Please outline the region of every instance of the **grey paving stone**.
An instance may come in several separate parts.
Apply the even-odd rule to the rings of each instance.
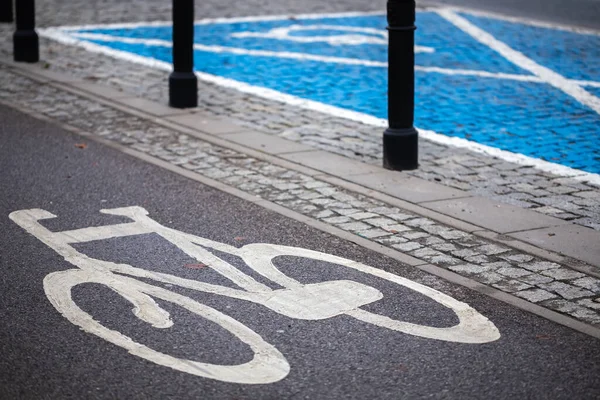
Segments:
[[[560,268],[546,270],[541,272],[541,274],[552,278],[555,280],[568,280],[573,279],[580,278],[585,276],[585,274],[562,267]]]
[[[367,171],[373,172],[378,172],[382,169],[375,166],[369,165],[337,155],[318,150],[314,151],[282,154],[281,157],[288,160],[338,177],[347,178],[351,175],[361,174]]]
[[[311,147],[295,142],[287,140],[271,135],[259,132],[249,131],[245,131],[240,133],[226,134],[222,135],[224,139],[264,152],[271,154],[279,154],[312,150]]]
[[[587,228],[571,224],[554,227],[515,233],[508,235],[543,248],[558,252],[583,261],[600,268],[600,232]]]
[[[389,236],[375,239],[377,243],[388,245],[391,246],[391,245],[400,243],[404,243],[408,242],[408,239],[406,239],[397,235],[392,235],[394,236]]]
[[[552,282],[550,283],[538,284],[537,286],[548,291],[554,292],[558,294],[562,297],[568,300],[585,297],[591,296],[595,295],[593,293],[587,290],[571,285],[561,282]]]
[[[211,116],[198,113],[191,114],[183,114],[169,117],[166,119],[181,125],[213,135],[219,135],[229,133],[241,132],[245,130],[243,127]]]
[[[407,252],[417,249],[421,248],[423,246],[418,243],[414,242],[407,242],[409,243],[404,243],[396,244],[392,245],[392,247],[400,251]]]
[[[338,226],[342,229],[350,231],[356,231],[354,232],[361,231],[367,231],[370,227],[370,226],[361,222],[349,222],[347,223],[343,223]]]
[[[514,262],[519,263],[524,263],[533,260],[533,256],[525,254],[514,254],[506,255],[502,254],[504,255],[499,255],[499,257],[505,260]]]
[[[598,279],[594,277],[587,276],[579,279],[574,280],[569,283],[571,283],[575,285],[589,290],[595,293],[600,293],[600,279]]]
[[[497,282],[492,284],[492,286],[503,291],[511,293],[518,292],[531,288],[532,286],[517,280],[509,280],[507,281],[503,281]]]
[[[479,255],[475,256],[472,256],[463,258],[466,259],[464,260],[470,263],[481,264],[485,264],[490,262],[489,258],[487,256],[483,255]]]
[[[480,254],[491,255],[495,255],[503,253],[510,251],[510,249],[505,247],[494,244],[485,244],[487,245],[480,246],[473,249],[475,251],[479,253]]]
[[[587,308],[600,311],[600,303],[593,301],[589,299],[583,299],[585,300],[580,300],[576,303]]]
[[[396,213],[389,214],[386,216],[393,219],[397,221],[403,221],[407,219],[414,217],[413,215],[398,213],[399,212],[394,212]]]
[[[541,261],[534,261],[530,263],[521,264],[520,267],[527,269],[534,272],[538,272],[561,267],[560,264],[554,263],[555,262]]]
[[[378,238],[385,236],[389,236],[390,234],[389,232],[379,229],[369,229],[365,230],[360,230],[355,233],[358,235],[369,239],[373,239]],[[351,229],[349,230],[353,230],[355,229]]]
[[[562,220],[544,215],[517,207],[504,204],[478,197],[470,197],[468,198],[422,203],[421,205],[425,207],[453,217],[491,230],[500,233],[506,233],[566,224],[566,222]]]
[[[449,252],[454,251],[456,250],[456,246],[454,244],[445,242],[443,243],[431,245],[433,246],[430,246],[436,250],[437,250],[445,252]]]
[[[354,219],[356,219],[354,216],[362,212],[361,211],[360,209],[352,208],[332,208],[332,210],[341,215],[345,216],[349,216]]]
[[[383,229],[389,232],[394,233],[400,233],[410,231],[412,231],[412,229],[403,225],[399,224],[394,224],[390,225],[385,225],[381,227]]]
[[[338,224],[347,223],[351,220],[347,217],[343,216],[335,216],[337,217],[332,217],[323,219],[323,221],[329,223],[334,224]]]
[[[532,289],[515,292],[514,294],[531,302],[536,303],[554,298],[557,298],[557,295],[546,291],[541,289]]]
[[[128,97],[130,96],[122,90],[117,89],[109,87],[105,85],[98,84],[89,82],[69,82],[70,86],[86,91],[92,92],[105,98],[111,100]]]
[[[163,104],[138,97],[126,97],[122,98],[113,99],[118,103],[131,108],[150,114],[161,117],[168,116],[183,114],[188,113],[189,111],[170,107],[166,104],[167,103]]]
[[[360,220],[367,219],[371,218],[378,217],[378,214],[376,214],[368,212],[359,212],[350,215],[353,219]]]
[[[377,217],[379,218],[374,218],[363,220],[365,222],[378,227],[384,227],[390,225],[396,225],[396,221],[388,218],[382,217]]]
[[[583,306],[573,302],[565,300],[555,299],[557,300],[549,300],[542,303],[543,305],[547,307],[569,315],[589,323],[596,324],[600,324],[600,315],[595,311]]]
[[[526,283],[531,285],[535,285],[552,282],[553,280],[552,278],[533,273],[532,274],[525,276],[519,277],[519,280]]]
[[[461,249],[456,251],[451,251],[454,256],[463,258],[475,256],[481,254],[471,249]]]
[[[425,238],[431,236],[426,233],[422,232],[411,232],[409,233],[403,233],[402,236],[407,239],[410,240],[417,240],[415,239]]]
[[[527,275],[531,275],[532,273],[533,272],[520,268],[503,267],[496,270],[496,272],[505,276],[513,278],[519,278]]]
[[[376,173],[353,175],[351,181],[410,202],[417,203],[435,200],[456,198],[467,196],[467,193],[438,184],[403,174],[402,172],[381,170]]]
[[[499,282],[506,279],[507,278],[503,276],[494,272],[488,272],[490,271],[486,272],[483,272],[477,275],[476,275],[475,279],[485,284],[490,284]]]
[[[489,272],[489,268],[480,265],[472,264],[461,264],[457,265],[454,265],[447,268],[451,270],[460,274],[468,274],[466,275],[480,274],[485,272]]]

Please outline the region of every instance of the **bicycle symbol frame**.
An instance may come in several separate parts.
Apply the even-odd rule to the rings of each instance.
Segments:
[[[166,227],[151,219],[144,207],[129,207],[101,210],[100,213],[129,217],[133,222],[52,233],[37,221],[57,217],[50,212],[40,209],[20,210],[9,214],[10,219],[62,256],[77,268],[49,273],[44,279],[44,290],[50,302],[68,320],[82,329],[125,349],[130,353],[163,366],[202,377],[228,382],[247,384],[263,384],[276,382],[288,376],[291,367],[282,353],[251,329],[229,316],[181,294],[135,279],[141,278],[184,288],[257,303],[287,317],[306,320],[321,320],[345,314],[364,322],[395,331],[431,339],[463,343],[487,343],[498,339],[501,335],[494,324],[470,306],[436,290],[391,273],[337,256],[301,248],[261,243],[248,244],[238,248]],[[159,306],[154,299],[170,302],[224,328],[252,349],[254,355],[252,360],[238,365],[219,365],[178,358],[156,351],[116,331],[105,327],[76,305],[71,295],[72,288],[83,283],[98,283],[106,286],[130,302],[135,316],[156,328],[168,328],[174,325],[168,312]],[[273,263],[273,259],[280,256],[294,256],[333,263],[384,279],[422,294],[452,310],[460,320],[456,326],[439,328],[395,320],[360,308],[383,298],[383,294],[376,288],[350,280],[337,280],[311,284],[302,284],[279,271]],[[242,289],[237,289],[178,277],[170,274],[149,271],[124,264],[95,259],[78,252],[71,244],[143,234],[155,233],[172,243],[189,256],[210,267]],[[252,270],[284,288],[272,289],[238,270],[232,265],[211,253],[208,248],[240,257]]]

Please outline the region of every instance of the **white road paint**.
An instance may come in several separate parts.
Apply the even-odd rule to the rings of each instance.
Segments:
[[[493,19],[535,27],[562,31],[595,36],[600,36],[600,31],[593,29],[570,26],[562,24],[536,20],[534,19],[510,16],[503,14],[487,11],[476,10],[465,7],[442,5],[438,6],[431,6],[423,8],[426,11],[435,12],[439,9],[447,9],[456,12],[469,14],[475,16]]]
[[[237,38],[263,38],[304,43],[310,43],[323,42],[333,46],[347,46],[369,44],[388,45],[388,32],[380,29],[350,26],[332,25],[317,25],[293,25],[285,27],[274,28],[266,32],[259,32],[251,31],[234,33],[230,36]],[[343,34],[323,36],[309,36],[293,35],[290,33],[310,31],[318,31],[323,30],[346,32],[353,32],[350,34]],[[415,52],[433,53],[434,49],[430,47],[415,45]]]
[[[194,21],[195,25],[247,23],[269,21],[295,20],[302,19],[308,20],[330,18],[349,18],[354,17],[386,15],[386,10],[381,11],[359,12],[321,13],[268,15],[256,16],[206,18]],[[464,7],[442,5],[438,6],[424,7],[417,9],[418,12],[435,12],[440,9],[445,9],[463,13],[532,26],[559,30],[590,35],[600,35],[600,31],[591,29],[575,27],[535,20],[530,18],[524,18],[514,17],[492,12],[476,10]],[[48,29],[58,29],[66,31],[73,30],[84,30],[103,29],[107,28],[114,29],[132,29],[145,26],[158,27],[171,26],[172,21],[142,21],[138,22],[101,24],[95,24],[73,25],[54,27]]]
[[[244,31],[231,34],[231,37],[240,38],[262,38],[305,43],[323,42],[333,46],[370,44],[387,45],[388,41],[387,32],[379,29],[347,26],[315,24],[317,25],[293,25],[274,28],[266,32],[250,31]],[[322,36],[312,36],[292,35],[296,32],[316,31],[316,30],[327,30],[339,32],[353,32],[351,33]]]
[[[278,21],[303,19],[308,20],[328,18],[346,18],[368,16],[386,15],[385,11],[374,11],[370,12],[353,12],[325,13],[295,14],[291,15],[287,14],[239,17],[229,17],[207,18],[193,21],[195,25],[225,24],[258,22],[269,21]],[[146,26],[157,27],[172,26],[172,21],[147,21],[145,22],[115,23],[107,24],[95,24],[75,25],[51,27],[46,29],[58,29],[63,31],[104,29],[108,28],[113,29],[133,29]]]
[[[600,99],[561,75],[552,70],[537,63],[520,52],[513,49],[490,34],[482,29],[476,26],[463,17],[450,10],[445,9],[441,9],[436,12],[442,17],[481,43],[496,51],[505,58],[514,64],[525,70],[537,76],[545,82],[571,96],[582,104],[587,106],[600,115]]]
[[[349,65],[357,65],[369,67],[387,68],[387,62],[374,61],[362,59],[315,55],[307,53],[260,50],[255,50],[225,46],[205,45],[196,43],[193,48],[200,51],[216,53],[226,53],[242,55],[294,59],[302,61],[313,61]],[[512,74],[504,73],[494,73],[480,70],[452,69],[436,67],[429,67],[416,65],[415,70],[421,72],[460,76],[471,76],[496,79],[520,81],[524,82],[545,83],[541,78],[533,75]],[[138,44],[171,48],[173,42],[157,39],[150,39],[132,38],[93,33],[78,33],[71,33],[72,37],[79,39],[132,44]],[[569,80],[574,84],[582,86],[600,87],[600,82],[581,80]],[[428,52],[433,52],[434,49],[415,45],[415,51]]]
[[[273,90],[222,77],[196,71],[197,78],[206,82],[293,106],[378,127],[387,127],[387,120],[287,94]],[[479,153],[496,157],[502,160],[520,165],[533,167],[542,171],[584,182],[600,185],[600,174],[595,174],[520,154],[510,152],[457,137],[451,137],[428,130],[419,129],[419,133],[422,138],[440,144],[467,149]],[[165,71],[172,71],[172,65],[155,59],[113,49],[73,37],[74,30],[110,28],[135,28],[143,26],[169,26],[171,22],[142,22],[138,23],[97,25],[87,25],[39,29],[38,34],[64,44],[79,46],[88,51],[105,55],[126,61]],[[537,82],[545,82],[541,77],[533,75],[493,74],[485,71],[455,70],[417,66],[415,70],[451,74],[501,78]],[[290,19],[290,16],[261,16],[257,17],[207,19],[195,22],[197,24],[273,21]],[[376,15],[385,15],[385,12],[365,13],[355,13],[298,15],[293,18],[313,19]],[[580,81],[573,80],[567,83],[578,86],[600,87],[600,82]],[[429,11],[450,11],[455,8],[436,8]],[[460,10],[464,12],[475,13],[467,10]],[[494,18],[502,19],[502,17],[494,16]],[[530,25],[537,26],[533,21]],[[577,28],[570,31],[578,32]],[[528,23],[520,20],[519,23]]]
[[[250,384],[263,384],[276,382],[286,377],[290,370],[287,360],[277,349],[248,327],[221,312],[170,290],[135,279],[140,278],[257,303],[287,317],[306,320],[320,320],[342,315],[349,315],[361,321],[395,331],[431,339],[462,343],[485,343],[497,340],[501,335],[494,324],[470,306],[438,291],[407,279],[351,260],[307,249],[269,244],[249,244],[239,248],[168,228],[151,219],[145,209],[135,206],[100,211],[106,214],[125,216],[134,221],[130,223],[87,228],[61,232],[51,232],[37,221],[57,217],[42,209],[19,210],[10,214],[9,218],[62,256],[77,268],[51,273],[44,278],[44,290],[52,305],[71,322],[85,330],[127,350],[132,354],[166,367],[199,376],[227,382]],[[252,360],[238,365],[218,365],[177,358],[154,350],[118,332],[105,327],[76,305],[72,297],[72,288],[84,283],[96,283],[106,286],[133,304],[133,315],[156,328],[167,329],[174,325],[169,314],[154,299],[170,302],[222,327],[250,348],[254,354]],[[359,307],[380,300],[384,295],[377,289],[355,281],[339,280],[310,284],[303,284],[285,275],[274,265],[273,260],[282,256],[291,256],[329,262],[381,278],[420,293],[453,311],[460,321],[453,327],[439,328],[400,321],[364,310]],[[78,252],[71,244],[103,239],[139,235],[149,233],[158,234],[198,261],[210,267],[240,287],[236,289],[180,278],[176,276],[95,259]],[[255,280],[207,250],[212,249],[240,257],[250,268],[284,289],[273,289]]]
[[[387,67],[387,63],[367,60],[328,56],[322,56],[304,53],[246,49],[224,46],[206,45],[195,43],[193,47],[196,50],[220,54],[227,53],[231,54],[281,58],[294,59],[305,61],[315,61],[340,64],[369,66],[374,67]],[[110,42],[118,42],[132,44],[140,44],[150,46],[156,46],[170,48],[172,47],[172,42],[158,39],[150,39],[128,38],[101,34],[81,33],[72,34],[72,36],[80,39]]]

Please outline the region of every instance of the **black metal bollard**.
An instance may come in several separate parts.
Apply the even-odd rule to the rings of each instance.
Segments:
[[[13,36],[13,52],[14,60],[20,62],[26,62],[33,63],[39,61],[39,41],[37,33],[35,31],[35,4],[34,0],[16,0],[15,4],[16,22],[16,30]]]
[[[197,78],[193,71],[193,63],[194,55],[193,51],[194,29],[194,0],[173,0],[173,66],[174,70],[169,77],[169,106],[177,108],[197,107]]]
[[[388,120],[389,128],[383,133],[383,168],[394,170],[410,170],[418,168],[418,133],[414,127],[414,54],[415,0],[388,0],[387,5],[388,34],[389,38],[388,59]]]
[[[0,0],[0,23],[7,22],[13,22],[13,0]]]

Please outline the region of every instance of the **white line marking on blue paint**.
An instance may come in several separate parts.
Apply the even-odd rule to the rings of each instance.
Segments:
[[[486,11],[476,10],[464,7],[443,5],[438,7],[434,6],[423,8],[428,11],[435,12],[439,9],[446,9],[451,11],[469,14],[475,16],[515,23],[529,26],[575,33],[596,36],[600,36],[600,31],[595,29],[577,27],[562,24],[536,20],[535,19],[510,16],[503,14]]]
[[[445,145],[467,149],[475,152],[492,156],[515,164],[534,167],[540,170],[560,176],[568,177],[580,181],[600,185],[600,174],[590,173],[547,161],[503,150],[457,137],[451,137],[428,130],[419,129],[420,136],[428,140]],[[387,127],[387,120],[374,117],[370,115],[344,109],[282,93],[277,91],[205,73],[195,72],[199,79],[210,83],[286,104],[382,128]],[[172,71],[172,65],[168,63],[122,51],[109,48],[72,37],[70,31],[82,29],[121,28],[132,28],[144,26],[169,26],[172,22],[159,22],[145,23],[139,23],[73,26],[49,28],[38,30],[40,35],[68,45],[75,45],[95,53],[103,54],[130,62],[165,71]],[[291,16],[272,16],[258,17],[208,19],[197,21],[198,24],[246,22],[286,20]],[[355,13],[327,14],[314,14],[293,16],[297,18],[316,19],[331,17],[376,15],[385,15],[385,12],[365,13]],[[592,87],[600,87],[599,82],[581,81],[574,80],[575,85],[586,85]],[[428,67],[433,72],[442,72],[440,68]],[[490,76],[486,71],[480,71],[481,76]],[[540,77],[534,76],[530,79],[542,81]],[[445,8],[441,10],[456,10],[456,8]],[[512,75],[515,80],[521,79],[516,75]],[[564,28],[574,32],[579,30]],[[507,78],[512,74],[502,74]],[[451,70],[458,74],[458,70]],[[437,8],[430,11],[438,11]]]
[[[587,106],[600,115],[600,99],[595,96],[563,76],[552,70],[537,63],[520,52],[513,49],[490,34],[452,11],[446,9],[436,10],[439,15],[481,43],[489,47],[517,66],[532,73],[537,76],[545,82],[571,96],[582,104]]]
[[[372,67],[387,68],[387,62],[383,62],[359,59],[329,56],[321,56],[312,54],[295,52],[283,52],[263,50],[254,50],[224,46],[206,45],[196,43],[193,48],[200,51],[216,53],[228,53],[232,54],[282,58],[350,65],[358,65]],[[513,80],[525,82],[546,83],[541,78],[533,75],[526,75],[502,73],[495,73],[478,70],[454,69],[435,67],[428,67],[416,65],[414,70],[423,72],[462,76],[474,76],[487,78]],[[102,34],[79,32],[75,33],[70,33],[71,36],[80,39],[110,42],[117,42],[131,44],[138,44],[171,48],[172,42],[159,39],[150,39],[132,38]],[[568,80],[575,84],[583,86],[600,87],[600,82],[580,80]],[[427,49],[423,52],[429,52]]]

